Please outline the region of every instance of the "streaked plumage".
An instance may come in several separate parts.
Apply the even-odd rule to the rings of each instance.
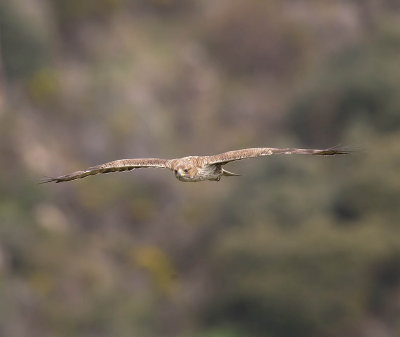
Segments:
[[[250,148],[231,151],[220,154],[207,156],[191,156],[173,159],[146,158],[130,159],[122,159],[91,167],[85,170],[73,172],[73,173],[52,178],[44,178],[41,183],[54,182],[58,183],[82,178],[100,173],[104,173],[128,171],[140,168],[167,168],[174,172],[177,179],[184,182],[195,182],[207,180],[215,181],[219,181],[222,176],[239,176],[224,169],[223,165],[233,161],[277,154],[299,154],[322,155],[329,155],[346,154],[349,152],[340,148],[320,149],[277,148]]]

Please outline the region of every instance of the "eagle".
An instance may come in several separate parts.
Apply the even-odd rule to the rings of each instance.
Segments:
[[[185,182],[218,181],[224,176],[239,176],[239,174],[233,173],[225,169],[224,165],[234,161],[278,154],[295,154],[318,155],[327,156],[331,155],[348,154],[349,151],[336,147],[325,149],[278,148],[267,148],[249,148],[225,152],[220,154],[203,156],[190,156],[172,159],[148,158],[122,159],[113,161],[87,168],[87,169],[56,177],[47,177],[42,179],[39,183],[44,183],[53,182],[57,183],[70,181],[101,173],[121,172],[134,170],[141,168],[162,168],[171,170],[179,181]]]

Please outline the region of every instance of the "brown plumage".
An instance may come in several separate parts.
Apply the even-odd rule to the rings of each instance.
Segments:
[[[167,168],[174,172],[177,179],[184,182],[194,182],[208,180],[215,181],[219,181],[222,176],[239,176],[224,169],[223,165],[233,161],[277,154],[299,154],[322,155],[329,155],[346,154],[350,152],[339,148],[319,149],[278,148],[250,148],[245,149],[231,151],[220,154],[207,156],[191,156],[173,159],[146,158],[132,159],[122,159],[91,167],[85,170],[73,172],[73,173],[52,178],[44,178],[40,183],[54,182],[58,183],[82,178],[100,173],[104,173],[128,171],[140,168]]]

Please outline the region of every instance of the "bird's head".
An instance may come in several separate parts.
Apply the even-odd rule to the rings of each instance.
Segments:
[[[177,179],[184,182],[193,181],[196,175],[195,169],[194,167],[186,166],[179,166],[174,169],[174,173]]]

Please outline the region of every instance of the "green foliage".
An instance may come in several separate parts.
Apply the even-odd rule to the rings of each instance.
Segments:
[[[278,2],[263,2],[249,1],[247,2],[236,2],[226,11],[218,12],[206,24],[204,40],[209,49],[211,55],[215,57],[220,66],[234,76],[266,76],[270,75],[279,76],[294,73],[302,63],[303,55],[303,34],[301,25],[297,25],[286,16]]]
[[[12,80],[17,79],[24,79],[28,78],[47,63],[49,59],[47,47],[40,35],[26,18],[18,13],[14,7],[3,1],[0,5],[0,43],[2,55],[2,60],[4,64],[4,70],[8,78]]]
[[[304,89],[294,101],[288,123],[293,131],[304,141],[308,143],[314,143],[318,139],[324,139],[326,143],[333,141],[332,137],[339,139],[355,124],[364,123],[381,132],[390,132],[399,130],[400,120],[400,99],[396,89],[400,86],[400,69],[395,65],[398,61],[400,32],[398,27],[385,28],[375,33],[371,40],[365,41],[346,49],[328,63],[323,71],[319,73],[310,85]],[[328,127],[331,131],[329,139],[324,132]]]
[[[121,7],[125,4],[126,0],[88,0],[84,1],[72,0],[70,1],[54,0],[52,4],[55,11],[61,24],[70,24],[74,22],[78,22],[82,20],[90,19],[95,17],[108,16]]]
[[[240,334],[236,331],[234,329],[228,328],[217,328],[215,329],[210,329],[205,332],[195,336],[196,337],[237,337],[246,336]]]

